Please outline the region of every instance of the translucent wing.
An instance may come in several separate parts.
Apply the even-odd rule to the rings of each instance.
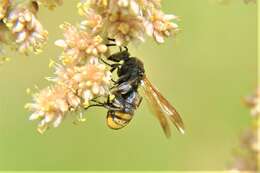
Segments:
[[[148,101],[151,105],[152,108],[162,127],[166,136],[169,137],[171,133],[170,134],[170,129],[168,124],[167,117],[171,120],[171,121],[181,133],[184,133],[184,125],[182,120],[179,114],[176,110],[160,93],[151,83],[147,78],[146,75],[143,80],[143,87]]]

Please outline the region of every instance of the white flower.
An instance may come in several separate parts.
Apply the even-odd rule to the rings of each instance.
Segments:
[[[8,9],[11,3],[11,1],[9,0],[0,0],[0,20],[2,20],[6,15]]]
[[[110,3],[109,9],[108,9],[110,13],[117,13],[119,12],[123,14],[138,16],[138,15],[140,16],[142,12],[141,13],[141,9],[137,1],[138,0],[111,0]]]
[[[141,41],[145,41],[145,33],[149,36],[153,36],[156,42],[163,43],[165,37],[168,37],[178,31],[178,25],[170,21],[178,18],[173,15],[167,15],[163,13],[160,9],[161,5],[161,0],[86,0],[79,4],[79,11],[82,16],[85,16],[85,20],[81,23],[84,29],[93,31],[93,33],[98,33],[104,37],[102,38],[108,37],[112,38],[116,40],[117,45],[126,45],[137,40]]]
[[[37,19],[35,15],[30,11],[28,9],[24,8],[17,6],[19,7],[17,7],[11,11],[7,17],[6,24],[11,31],[14,35],[16,39],[16,43],[18,47],[19,52],[25,53],[29,50],[36,52],[36,53],[40,51],[42,47],[46,42],[47,41],[48,31],[44,30],[41,24]]]
[[[103,21],[104,23],[102,16],[96,13],[96,11],[92,9],[87,9],[89,10],[82,11],[82,15],[85,16],[85,21],[84,19],[81,23],[81,28],[86,29],[84,30],[88,30],[89,29],[91,33],[96,33],[100,32],[103,26]]]
[[[52,87],[48,87],[42,90],[38,93],[34,95],[33,100],[34,102],[26,105],[26,108],[30,110],[32,113],[29,119],[30,120],[38,120],[40,121],[38,125],[38,132],[43,133],[45,132],[51,123],[52,123],[54,127],[57,127],[61,122],[64,117],[66,112],[69,111],[70,105],[68,101],[67,91],[64,87],[57,85],[56,85]]]
[[[62,29],[64,30],[64,35],[65,39],[63,40],[58,40],[54,43],[58,46],[63,48],[64,50],[64,54],[62,58],[65,64],[77,64],[88,57],[93,56],[99,56],[107,51],[107,47],[104,43],[103,45],[103,40],[99,35],[95,36],[92,35],[85,31],[78,30],[76,27],[68,23],[64,23],[66,24],[62,25]]]
[[[159,9],[161,6],[161,0],[138,0],[138,2],[143,9],[150,9],[155,8]]]
[[[152,11],[151,11],[147,14],[149,19],[144,21],[144,25],[146,26],[146,31],[149,36],[153,36],[155,40],[159,43],[163,43],[165,37],[169,37],[172,33],[176,33],[178,30],[178,25],[175,23],[170,21],[178,18],[174,15],[167,15],[162,12],[163,11],[154,10]]]
[[[56,73],[57,77],[53,79],[57,83],[73,91],[78,97],[83,98],[85,106],[88,105],[88,102],[95,97],[104,96],[108,95],[109,94],[109,90],[111,79],[111,73],[104,64],[100,63],[98,58],[93,57],[88,60],[86,64],[81,66],[62,66],[60,65],[56,67]]]
[[[251,108],[251,112],[252,116],[259,117],[260,113],[260,87],[258,87],[256,91],[253,95],[247,97],[246,100],[246,104]]]
[[[64,0],[36,0],[39,4],[43,4],[44,5],[50,9],[52,9],[58,6],[62,5],[63,1]]]
[[[108,33],[108,37],[116,39],[117,46],[118,45],[127,45],[129,42],[137,40],[144,41],[144,32],[143,21],[141,17],[135,16],[124,15],[120,13],[118,13],[111,15],[109,18],[109,25],[107,29]]]

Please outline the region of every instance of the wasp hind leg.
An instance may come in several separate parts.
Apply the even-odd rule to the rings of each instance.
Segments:
[[[87,110],[92,107],[105,107],[105,105],[103,104],[92,104],[88,106],[83,109]]]

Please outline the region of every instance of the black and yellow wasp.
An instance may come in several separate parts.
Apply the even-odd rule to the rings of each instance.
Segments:
[[[171,133],[170,134],[170,129],[168,119],[172,122],[181,133],[184,133],[184,125],[182,120],[179,114],[176,110],[160,93],[152,84],[148,79],[145,74],[144,65],[139,59],[135,57],[131,57],[127,47],[123,50],[120,46],[120,52],[110,55],[108,58],[109,61],[114,62],[111,64],[103,60],[103,62],[111,67],[111,72],[117,70],[118,79],[114,81],[114,85],[111,89],[111,93],[113,96],[113,98],[108,98],[106,102],[102,103],[95,101],[99,104],[96,104],[89,106],[100,106],[104,107],[108,109],[107,116],[107,125],[112,129],[120,129],[126,126],[132,120],[135,111],[139,106],[142,100],[142,96],[138,92],[139,87],[142,86],[144,90],[145,95],[160,123],[163,129],[166,136],[169,137]],[[110,44],[107,46],[115,46],[115,44]]]

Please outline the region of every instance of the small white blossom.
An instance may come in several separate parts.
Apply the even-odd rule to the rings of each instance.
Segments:
[[[11,0],[0,0],[0,20],[2,20],[6,15],[8,9],[11,4]]]
[[[16,44],[19,45],[18,48],[19,52],[25,53],[29,50],[31,50],[35,52],[39,52],[44,44],[45,44],[47,40],[48,32],[44,30],[41,24],[37,19],[35,15],[29,10],[25,8],[21,7],[17,7],[10,12],[7,17],[6,24],[11,31],[14,35]]]
[[[153,36],[155,40],[159,43],[163,43],[165,37],[168,37],[173,33],[178,31],[178,25],[175,23],[170,21],[178,18],[174,15],[165,15],[162,11],[154,10],[153,11],[148,13],[148,18],[144,23],[146,27],[146,31],[149,36]]]
[[[117,45],[126,45],[137,40],[142,41],[146,40],[144,35],[153,36],[156,42],[160,43],[164,43],[164,38],[176,33],[178,30],[178,25],[170,20],[178,19],[175,15],[166,15],[160,10],[161,4],[161,0],[85,0],[78,6],[80,14],[86,18],[82,23],[83,28],[87,30],[92,30],[97,33],[102,33],[104,37],[108,37],[116,39]]]
[[[93,58],[89,58],[88,62],[84,65],[80,66],[62,66],[60,65],[56,67],[56,73],[57,77],[53,79],[57,83],[73,91],[78,97],[83,98],[85,106],[88,105],[88,102],[95,97],[104,96],[108,95],[109,93],[109,89],[111,78],[111,73],[104,64],[100,63],[98,58],[92,57]]]
[[[62,60],[63,60],[65,64],[77,64],[84,60],[88,57],[93,56],[99,56],[107,51],[107,48],[105,44],[103,44],[103,40],[99,35],[95,36],[92,35],[85,31],[80,30],[74,26],[68,23],[64,23],[66,24],[62,25],[62,29],[64,30],[64,35],[65,39],[63,40],[58,40],[54,43],[58,46],[63,48],[64,50],[64,55],[62,56]]]
[[[251,110],[251,112],[252,116],[257,117],[259,117],[260,113],[260,87],[258,87],[255,93],[245,98],[247,99],[245,100],[247,105]]]
[[[62,5],[63,1],[64,0],[35,0],[40,4],[42,4],[50,9],[52,9],[58,6]]]
[[[65,114],[69,109],[70,106],[67,98],[67,94],[66,90],[62,87],[58,85],[52,87],[48,87],[42,90],[38,93],[34,95],[33,100],[35,102],[27,104],[26,107],[28,109],[32,112],[31,117],[30,115],[29,120],[38,120],[40,121],[38,125],[38,132],[43,133],[46,131],[50,124],[53,124],[54,127],[57,127],[65,116]]]
[[[107,29],[108,33],[108,37],[116,39],[117,46],[118,45],[126,45],[130,42],[136,40],[144,41],[144,36],[143,19],[140,17],[131,16],[120,14],[122,13],[118,13],[110,16],[109,19],[110,24]]]

